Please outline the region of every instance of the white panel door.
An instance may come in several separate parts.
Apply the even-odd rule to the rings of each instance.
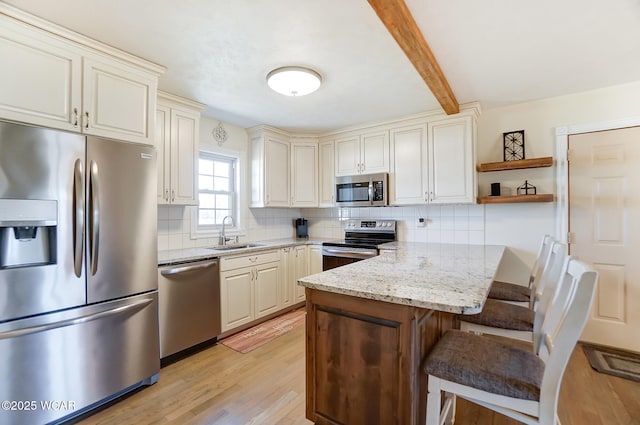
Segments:
[[[569,228],[573,239],[570,245],[570,254],[590,262],[599,273],[598,287],[589,319],[581,339],[590,342],[640,352],[640,265],[637,252],[640,245],[640,148],[640,127],[622,129],[569,136],[569,211]]]
[[[296,207],[318,207],[318,145],[315,143],[308,144],[296,143],[291,143],[291,206]]]
[[[157,204],[168,204],[170,200],[170,187],[171,165],[170,158],[171,160],[170,146],[171,112],[170,108],[158,105],[155,124],[154,145],[157,151],[158,184],[157,187]]]
[[[335,140],[335,176],[345,176],[358,174],[360,169],[360,136],[354,136]]]
[[[322,256],[322,247],[319,245],[308,245],[308,252],[309,274],[314,274],[319,273],[323,271]]]
[[[307,246],[305,245],[294,247],[293,262],[294,260],[294,269],[295,291],[294,302],[300,302],[305,300],[305,288],[297,283],[298,279],[308,275]]]
[[[170,196],[172,204],[194,205],[197,204],[196,197],[196,185],[195,180],[197,172],[196,160],[198,149],[199,123],[199,114],[184,110],[173,108],[171,110],[171,155],[170,153],[171,173]]]
[[[334,194],[335,190],[334,155],[334,141],[326,141],[320,143],[319,148],[319,207],[333,207],[335,204]]]
[[[428,189],[428,180],[427,131],[426,125],[399,128],[391,130],[391,154],[393,163],[390,178],[391,196],[390,203],[394,205],[408,205],[426,203],[428,198],[426,193]]]
[[[222,331],[224,332],[246,323],[251,322],[254,318],[253,297],[253,281],[254,267],[239,269],[222,272],[220,273],[221,285],[221,313]]]
[[[133,71],[116,62],[110,63],[84,58],[83,114],[82,118],[83,132],[94,135],[131,141],[140,143],[153,144],[151,139],[153,118],[156,110],[156,81],[148,76]]]
[[[290,203],[289,195],[290,191],[290,146],[289,142],[267,137],[265,149],[265,170],[266,192],[266,206],[279,207],[288,207]]]
[[[279,295],[280,277],[280,261],[259,265],[254,268],[255,312],[255,318],[259,318],[275,312],[280,309],[280,299]]]
[[[0,69],[0,118],[66,130],[79,131],[80,125],[82,82],[82,56],[64,44],[42,32],[19,25],[7,18],[0,17],[0,58],[4,58]]]
[[[429,184],[429,203],[475,203],[476,188],[474,163],[473,128],[471,116],[462,118],[450,119],[429,123],[429,143],[430,147],[429,156],[430,179]]]
[[[367,174],[389,172],[389,132],[387,131],[361,135],[361,155],[360,174]]]

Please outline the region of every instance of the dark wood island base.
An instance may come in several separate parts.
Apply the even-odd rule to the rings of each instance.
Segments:
[[[446,330],[453,327],[454,315],[445,312],[362,298],[306,288],[307,319],[306,324],[306,417],[317,424],[366,425],[415,425],[424,423],[427,385],[426,375],[421,372],[421,361]]]

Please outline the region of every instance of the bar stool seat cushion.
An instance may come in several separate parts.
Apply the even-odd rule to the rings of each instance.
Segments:
[[[529,308],[502,302],[497,300],[487,299],[481,313],[470,315],[457,315],[458,319],[465,322],[497,328],[512,330],[533,332],[534,324],[535,312]]]
[[[423,366],[425,372],[442,379],[495,394],[526,400],[539,401],[541,384],[545,366],[543,361],[532,352],[499,342],[490,338],[455,330],[448,330],[427,357]]]
[[[530,302],[530,297],[531,289],[522,285],[520,285],[498,281],[493,281],[488,297],[489,299],[497,299],[506,301],[523,302]]]

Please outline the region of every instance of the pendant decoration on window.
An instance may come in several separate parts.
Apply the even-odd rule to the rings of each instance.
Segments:
[[[517,188],[517,194],[520,195],[535,195],[537,190],[535,186],[529,184],[527,180],[525,180],[524,184],[518,187]]]
[[[228,139],[228,135],[227,131],[223,127],[221,122],[219,122],[217,126],[213,129],[212,133],[213,139],[217,142],[219,146],[222,146],[224,142]]]

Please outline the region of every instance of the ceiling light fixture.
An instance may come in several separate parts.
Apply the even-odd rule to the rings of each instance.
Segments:
[[[289,96],[303,96],[311,93],[315,91],[320,87],[322,80],[321,75],[317,72],[308,68],[296,66],[288,66],[279,68],[273,70],[266,75],[267,83],[271,89],[281,94]]]

